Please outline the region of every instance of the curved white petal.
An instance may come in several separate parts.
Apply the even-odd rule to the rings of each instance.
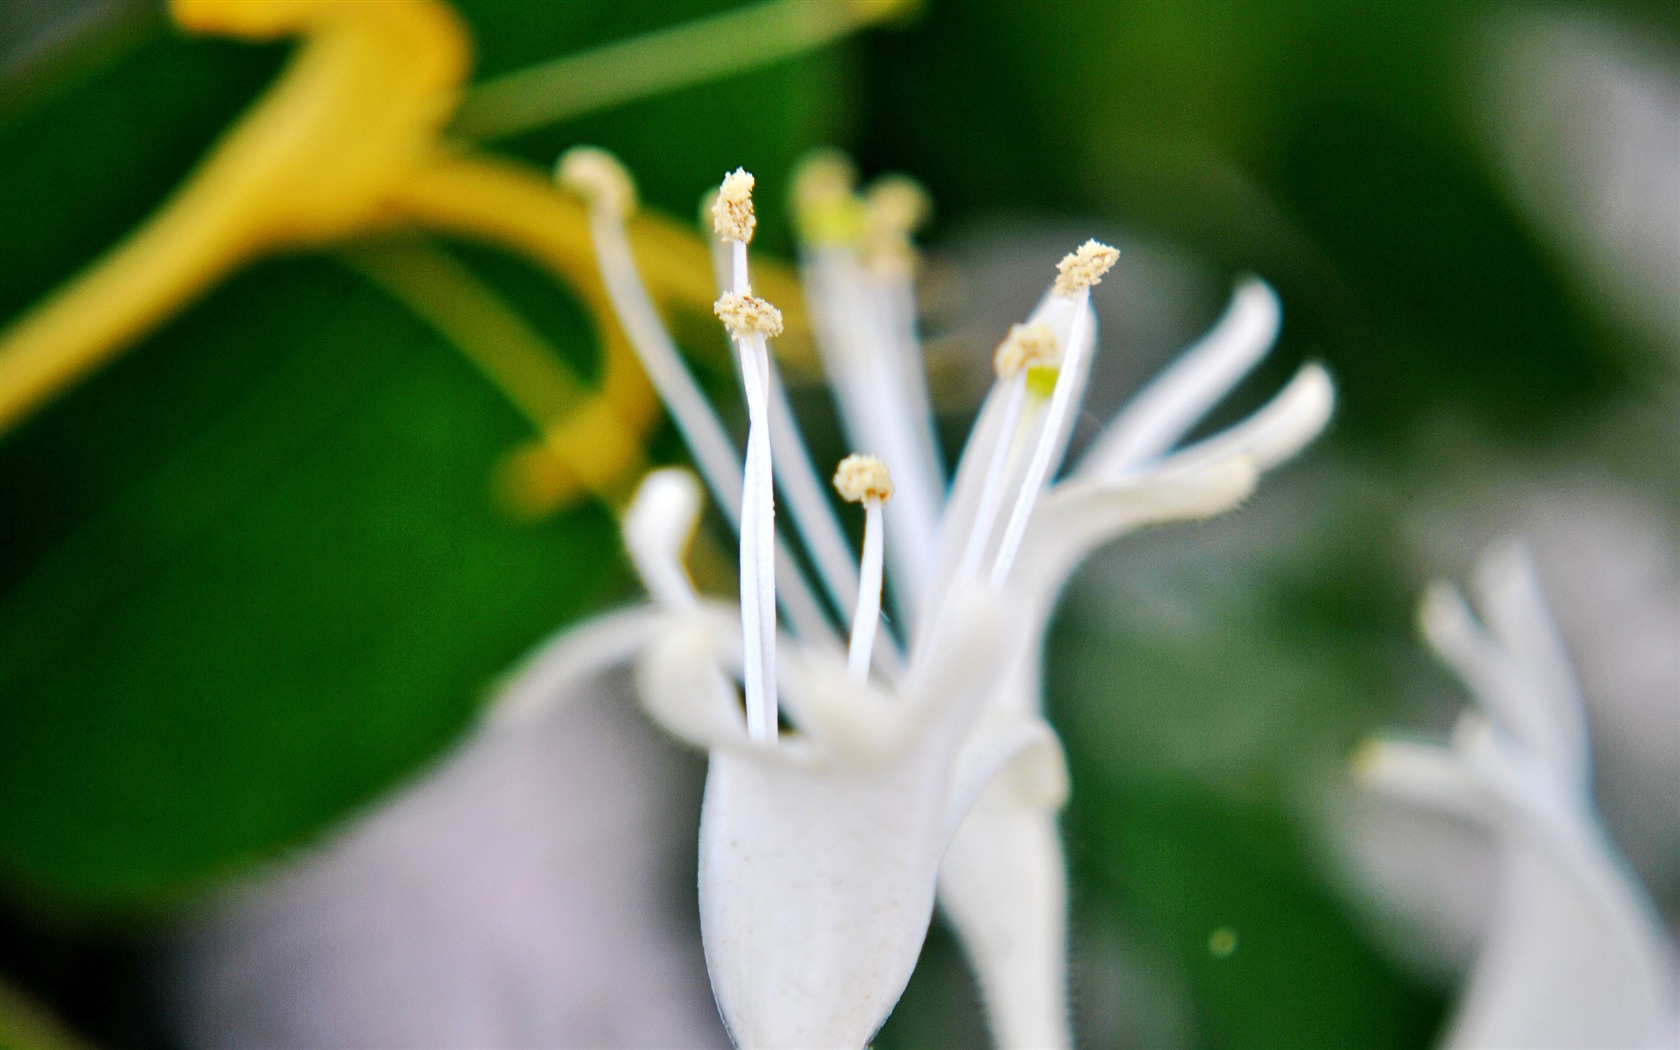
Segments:
[[[1066,873],[1057,824],[1057,808],[1024,800],[1007,775],[992,781],[972,806],[947,849],[939,874],[939,902],[958,934],[978,979],[996,1044],[1002,1050],[1054,1050],[1071,1045],[1066,994]]]
[[[1521,669],[1526,686],[1541,709],[1540,718],[1549,731],[1537,742],[1544,747],[1547,759],[1584,787],[1590,764],[1584,706],[1569,658],[1540,588],[1537,572],[1525,545],[1510,539],[1489,551],[1478,564],[1477,589],[1483,614],[1491,631],[1510,655],[1514,666]]]
[[[1281,306],[1274,291],[1263,281],[1252,276],[1239,283],[1226,310],[1216,325],[1137,395],[1113,419],[1083,457],[1077,473],[1095,477],[1118,475],[1166,452],[1266,356],[1275,341],[1281,321]]]
[[[1252,492],[1258,476],[1252,464],[1245,458],[1163,476],[1118,482],[1077,480],[1058,485],[1046,498],[1034,516],[1030,537],[1011,580],[1011,589],[1032,609],[1044,609],[1061,586],[1068,572],[1096,547],[1143,526],[1206,518],[1232,509]]]
[[[498,731],[523,725],[564,700],[578,687],[611,668],[631,663],[637,653],[658,635],[664,614],[650,607],[640,606],[601,615],[561,631],[542,643],[509,674],[484,714],[487,725]]]
[[[1320,434],[1331,417],[1334,404],[1334,388],[1327,372],[1319,365],[1307,365],[1270,401],[1245,420],[1217,434],[1184,448],[1145,468],[1150,471],[1173,472],[1201,467],[1220,460],[1243,456],[1250,458],[1259,472],[1265,472],[1293,457]]]
[[[1476,618],[1462,594],[1449,584],[1436,582],[1427,589],[1419,610],[1419,625],[1426,640],[1439,657],[1464,681],[1488,715],[1521,744],[1545,754],[1555,754],[1557,731],[1528,674]]]
[[[693,607],[699,600],[683,563],[683,555],[692,538],[701,510],[700,482],[689,471],[678,468],[662,468],[649,473],[641,481],[623,519],[621,530],[632,563],[654,601],[669,608],[682,609]]]
[[[792,722],[807,736],[816,751],[836,762],[864,767],[882,762],[900,754],[920,724],[917,711],[898,697],[886,695],[866,682],[858,682],[850,678],[844,661],[831,652],[791,651],[783,666],[781,698]]]
[[[1377,738],[1364,744],[1354,759],[1353,769],[1363,787],[1397,801],[1438,811],[1453,818],[1481,826],[1491,826],[1498,818],[1498,809],[1475,774],[1469,770],[1461,756],[1445,746],[1418,741]]]
[[[1671,949],[1662,941],[1660,921],[1602,848],[1578,851],[1586,866],[1560,862],[1556,848],[1529,829],[1514,828],[1505,841],[1504,869],[1492,925],[1467,993],[1452,1024],[1447,1045],[1454,1048],[1521,1047],[1543,1050],[1583,1047],[1611,1048],[1644,1046],[1674,1011],[1675,973]]]
[[[636,667],[638,691],[645,711],[656,723],[679,738],[704,749],[759,746],[748,738],[740,697],[733,681],[720,669],[716,632],[699,617],[671,617],[658,638],[647,647]]]

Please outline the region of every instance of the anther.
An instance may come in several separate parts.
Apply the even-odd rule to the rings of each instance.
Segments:
[[[724,177],[712,209],[714,232],[724,241],[744,244],[751,241],[756,225],[752,194],[755,183],[754,177],[743,169],[738,168]]]
[[[878,457],[853,453],[839,463],[833,478],[834,487],[845,501],[855,503],[881,503],[891,498],[894,490],[890,475],[884,463]]]
[[[743,339],[749,336],[758,335],[768,338],[779,336],[783,330],[783,319],[780,311],[767,301],[752,295],[729,292],[720,297],[714,305],[714,313],[736,339]]]
[[[885,176],[871,185],[866,198],[864,216],[864,236],[866,259],[879,272],[908,273],[914,270],[917,260],[910,234],[924,223],[931,214],[931,204],[927,194],[918,184],[903,176]]]
[[[799,232],[807,242],[815,244],[854,244],[863,236],[866,210],[855,194],[856,172],[849,159],[838,151],[825,149],[812,152],[798,164],[793,177],[793,197]]]
[[[1017,324],[1012,327],[994,354],[994,368],[1001,379],[1011,379],[1028,369],[1038,367],[1055,367],[1059,362],[1059,350],[1053,329],[1043,321],[1029,324]]]
[[[582,146],[569,149],[560,157],[555,170],[555,181],[562,187],[579,194],[589,206],[621,219],[629,216],[637,207],[636,187],[628,171],[611,153],[595,147]]]
[[[875,639],[879,626],[884,566],[884,537],[881,508],[894,492],[887,466],[879,459],[871,455],[851,454],[838,464],[833,480],[836,489],[847,502],[862,503],[865,509],[865,524],[859,571],[859,585],[848,654],[848,672],[853,681],[867,681]]]
[[[1058,275],[1053,290],[1055,294],[1062,296],[1072,296],[1097,284],[1119,258],[1118,250],[1093,239],[1080,246],[1076,251],[1065,256],[1058,265]]]
[[[923,188],[908,176],[888,175],[875,180],[868,189],[867,200],[873,220],[883,227],[903,233],[913,232],[927,222],[932,212],[931,199]]]

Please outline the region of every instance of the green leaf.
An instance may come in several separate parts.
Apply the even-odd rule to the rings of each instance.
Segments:
[[[536,637],[597,604],[621,574],[607,515],[590,509],[539,527],[515,526],[494,509],[486,482],[490,463],[524,435],[517,419],[435,335],[331,262],[290,259],[250,270],[0,449],[0,484],[10,496],[0,626],[0,860],[31,883],[89,898],[143,898],[303,836],[414,768],[459,732],[488,682]]]

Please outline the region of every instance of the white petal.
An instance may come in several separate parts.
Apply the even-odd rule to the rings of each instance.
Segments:
[[[1499,818],[1498,810],[1481,782],[1466,766],[1461,757],[1449,748],[1436,744],[1396,739],[1374,739],[1366,743],[1354,759],[1353,768],[1363,788],[1413,806],[1434,810],[1458,820],[1481,826],[1492,826]]]
[[[980,796],[950,844],[940,868],[939,897],[941,907],[957,931],[979,981],[995,1043],[1001,1050],[1053,1050],[1070,1045],[1066,991],[1066,877],[1055,808],[1025,803],[1003,778]]]
[[[611,667],[627,664],[658,634],[663,614],[649,607],[636,607],[598,616],[561,631],[542,643],[511,672],[484,714],[488,725],[497,730],[520,726],[569,698],[574,691]]]
[[[701,509],[700,485],[689,471],[677,468],[665,468],[649,472],[640,483],[623,520],[622,531],[628,553],[649,594],[657,603],[672,609],[692,608],[698,599],[683,562],[684,553],[693,535]]]
[[[928,720],[910,748],[889,762],[859,767],[833,760],[802,769],[732,749],[713,752],[701,825],[700,890],[702,933],[719,1008],[739,1045],[746,1048],[862,1047],[895,1004],[916,961],[931,913],[939,859],[946,845],[951,767],[1003,653],[1003,620],[996,603],[976,593],[948,618],[947,654],[934,654],[911,672],[910,701]]]
[[[1599,849],[1580,853],[1586,865],[1565,862],[1543,838],[1519,830],[1506,839],[1505,872],[1489,937],[1447,1041],[1449,1047],[1604,1048],[1644,1046],[1674,1011],[1675,963],[1655,915],[1612,860]]]
[[[1253,491],[1257,476],[1252,464],[1246,458],[1171,475],[1119,482],[1077,480],[1056,486],[1036,512],[1028,539],[1009,586],[1038,616],[1047,617],[1050,603],[1069,571],[1096,547],[1141,527],[1175,521],[1200,519],[1228,511]]]
[[[1590,761],[1583,704],[1569,658],[1543,596],[1531,556],[1520,542],[1508,541],[1491,549],[1478,565],[1478,592],[1488,625],[1523,673],[1536,705],[1543,709],[1543,719],[1549,730],[1543,740],[1548,760],[1585,787]]]
[[[638,692],[648,716],[672,734],[702,748],[758,746],[747,737],[740,696],[733,681],[720,668],[718,630],[700,615],[684,616],[667,615],[660,636],[648,646],[636,667]]]
[[[1281,307],[1271,287],[1257,278],[1248,278],[1238,286],[1226,311],[1217,324],[1119,412],[1082,459],[1078,473],[1096,477],[1117,475],[1165,453],[1242,379],[1271,349],[1281,321]]]
[[[1069,779],[1060,742],[1047,723],[1035,715],[1026,715],[992,704],[975,725],[958,756],[951,795],[950,820],[952,834],[963,823],[970,807],[996,784],[999,790],[1023,805],[1056,811],[1065,803],[1069,790]]]
[[[1559,731],[1537,685],[1525,668],[1482,627],[1461,594],[1449,584],[1437,582],[1427,589],[1418,616],[1425,639],[1449,667],[1465,682],[1490,717],[1505,732],[1539,755],[1553,756],[1560,753]]]
[[[828,651],[792,650],[783,665],[782,700],[792,722],[809,737],[814,750],[832,761],[861,767],[878,764],[900,754],[922,722],[919,712],[900,697],[887,695],[850,677],[843,659]]]
[[[1263,407],[1245,420],[1219,433],[1173,453],[1148,469],[1166,471],[1190,469],[1228,458],[1246,456],[1254,461],[1257,470],[1265,472],[1293,457],[1321,433],[1331,416],[1334,402],[1334,389],[1327,372],[1321,366],[1309,365],[1301,370],[1288,385]]]
[[[1475,800],[1463,807],[1449,798],[1445,807],[1433,806],[1429,800],[1449,795],[1438,786],[1418,791],[1398,785],[1389,790],[1378,778],[1366,777],[1338,821],[1352,880],[1371,907],[1370,917],[1380,928],[1383,938],[1399,955],[1437,983],[1458,982],[1471,969],[1486,929],[1497,880],[1500,846],[1496,828],[1485,821],[1493,815]],[[1448,762],[1452,760],[1443,747],[1430,747]]]

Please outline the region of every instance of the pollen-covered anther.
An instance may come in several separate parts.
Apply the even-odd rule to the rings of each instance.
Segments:
[[[1097,284],[1119,258],[1118,250],[1093,239],[1086,242],[1075,251],[1064,257],[1058,265],[1058,276],[1054,285],[1054,293],[1063,296],[1072,296]]]
[[[739,339],[752,335],[760,335],[767,338],[779,336],[783,330],[783,319],[780,310],[765,300],[749,294],[739,294],[731,292],[723,295],[714,305],[714,312],[733,336]]]
[[[874,220],[882,227],[908,233],[922,226],[932,214],[931,199],[925,189],[908,177],[900,175],[887,175],[878,179],[868,188],[867,201]]]
[[[1009,379],[1032,367],[1055,367],[1059,362],[1059,350],[1054,332],[1050,325],[1042,322],[1028,324],[1015,324],[994,353],[994,367],[999,378]]]
[[[739,168],[724,177],[712,208],[714,232],[725,242],[749,243],[757,223],[751,194],[755,184],[754,176]]]
[[[581,146],[565,151],[555,168],[555,179],[560,186],[578,194],[591,206],[621,218],[630,215],[637,206],[637,194],[633,180],[625,167],[609,152],[595,147]]]
[[[931,214],[931,201],[925,190],[912,180],[902,176],[885,176],[871,185],[865,201],[864,232],[866,257],[873,267],[889,271],[906,272],[914,270],[917,260],[910,234],[925,223]]]
[[[844,500],[854,503],[882,503],[891,498],[894,488],[888,469],[880,459],[871,455],[853,454],[843,459],[838,465],[833,478],[834,487]]]

